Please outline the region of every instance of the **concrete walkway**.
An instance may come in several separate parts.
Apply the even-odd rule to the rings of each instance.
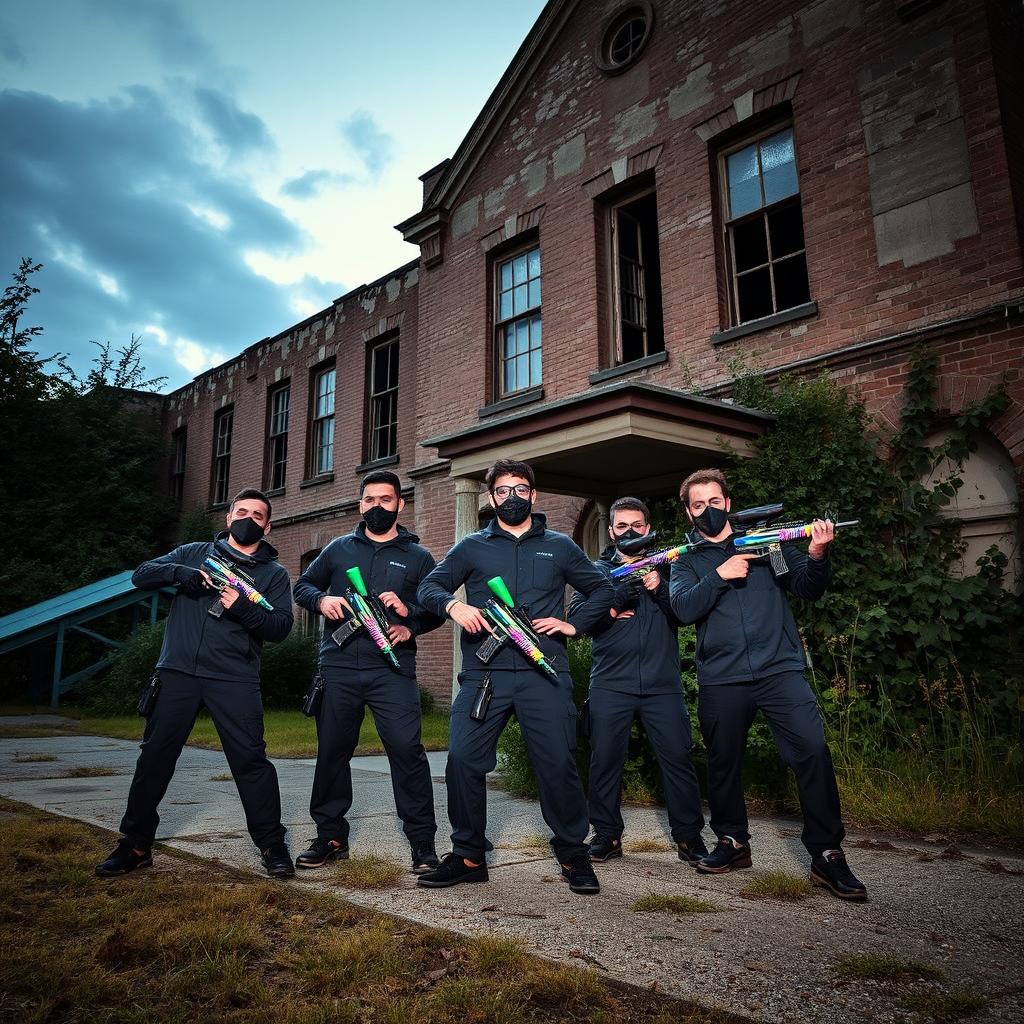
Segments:
[[[417,889],[411,874],[396,888],[376,892],[344,890],[326,871],[303,873],[291,885],[330,889],[358,904],[457,932],[517,935],[544,957],[594,967],[607,976],[722,1007],[765,1021],[839,1021],[868,1016],[877,1022],[915,1019],[898,1002],[906,992],[966,990],[995,998],[977,1020],[1020,1021],[1024,978],[1024,856],[1000,850],[960,848],[881,835],[851,834],[845,845],[854,868],[870,889],[869,904],[847,905],[818,890],[797,904],[748,899],[741,892],[756,876],[775,869],[806,876],[807,858],[799,842],[799,822],[766,818],[752,821],[755,868],[719,877],[700,876],[677,860],[673,852],[634,853],[597,869],[604,890],[597,898],[572,895],[558,877],[553,859],[544,850],[517,848],[528,837],[549,835],[537,805],[495,790],[490,793],[488,834],[495,846],[489,884],[434,891]],[[138,745],[98,736],[0,740],[0,795],[116,831],[124,807]],[[158,841],[197,856],[260,872],[259,859],[245,832],[241,809],[221,752],[186,747],[163,805]],[[351,842],[354,852],[373,852],[408,864],[408,849],[396,818],[386,757],[368,757],[355,760]],[[837,982],[834,965],[844,956],[863,952],[919,960],[942,970],[943,980],[930,983]],[[313,834],[307,814],[313,760],[276,760],[292,852],[296,854]],[[632,912],[631,903],[649,892],[696,896],[712,900],[722,912],[688,915]],[[664,814],[656,809],[628,808],[626,846],[639,840],[670,841]],[[439,823],[439,853],[448,849],[443,752],[430,754]],[[112,771],[109,775],[66,777],[75,768]],[[52,754],[53,761],[18,760]]]

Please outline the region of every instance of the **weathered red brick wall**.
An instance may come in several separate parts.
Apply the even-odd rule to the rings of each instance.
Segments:
[[[797,2],[658,0],[650,43],[636,66],[610,78],[593,61],[604,19],[622,4],[584,0],[556,38],[490,146],[448,206],[439,265],[402,269],[279,337],[258,345],[169,397],[164,431],[189,423],[185,506],[208,502],[214,412],[224,400],[236,403],[231,490],[262,479],[267,389],[279,376],[291,376],[293,444],[305,435],[309,367],[335,353],[339,362],[335,481],[301,490],[302,460],[290,458],[285,494],[275,499],[276,539],[288,570],[297,573],[300,557],[355,524],[356,467],[364,457],[365,332],[385,318],[401,318],[400,475],[416,492],[404,519],[440,559],[454,537],[454,491],[445,466],[420,441],[479,424],[479,409],[492,401],[491,261],[503,248],[486,249],[512,216],[533,214],[542,255],[544,402],[586,392],[590,374],[607,365],[609,289],[600,215],[594,197],[618,179],[645,170],[656,185],[667,362],[635,373],[652,383],[726,397],[737,357],[769,373],[788,366],[808,374],[825,369],[861,392],[882,423],[895,423],[911,346],[921,340],[939,351],[941,403],[951,414],[1004,378],[1013,401],[992,429],[1019,465],[1024,464],[1024,263],[1024,152],[1021,140],[1019,10],[1010,15],[997,3],[950,0],[904,23],[891,0],[824,0]],[[739,116],[788,97],[793,119],[814,316],[715,344],[711,336],[728,326],[714,172],[714,145],[753,121]],[[941,252],[903,250],[883,266],[879,233],[883,164],[901,170],[897,154],[921,141],[939,124],[963,150],[959,206],[974,206],[969,225]],[[420,681],[445,700],[450,686],[451,633],[446,626],[422,641]],[[556,528],[573,533],[583,502],[546,494],[540,504]],[[905,158],[907,174],[920,174],[920,160]]]

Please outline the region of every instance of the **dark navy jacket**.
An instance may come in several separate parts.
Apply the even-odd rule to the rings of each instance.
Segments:
[[[779,673],[806,670],[805,652],[785,593],[810,601],[821,597],[827,589],[831,573],[829,556],[817,561],[791,544],[782,544],[782,552],[790,571],[776,579],[766,558],[752,561],[747,579],[723,580],[715,570],[736,552],[732,534],[721,542],[705,545],[681,556],[673,565],[670,581],[671,606],[682,624],[697,623],[696,665],[699,685],[709,685],[750,681]]]
[[[359,523],[353,532],[331,541],[296,581],[294,589],[296,603],[318,615],[320,601],[325,595],[342,596],[350,586],[345,570],[358,565],[368,591],[375,596],[388,591],[395,593],[408,606],[409,614],[405,619],[387,608],[387,621],[408,627],[414,636],[408,642],[396,645],[394,649],[404,676],[415,677],[416,637],[437,628],[444,620],[427,612],[416,600],[417,586],[436,563],[429,551],[417,543],[418,537],[399,525],[397,538],[377,544],[366,537],[365,523]],[[388,665],[365,630],[359,630],[340,647],[331,639],[331,633],[341,625],[343,620],[325,620],[321,657],[321,666],[347,670],[378,670]]]
[[[663,566],[659,572],[661,581],[656,591],[650,592],[638,582],[636,602],[630,609],[635,613],[627,619],[614,619],[608,614],[587,631],[592,638],[591,689],[602,689],[637,695],[682,692],[677,631],[679,623],[671,608],[667,575]],[[593,565],[610,579],[611,570],[619,564],[614,547],[609,547]],[[569,604],[570,616],[583,600],[577,593]]]
[[[518,538],[501,527],[496,519],[458,542],[420,585],[418,599],[427,609],[442,616],[459,586],[466,585],[466,602],[481,609],[492,595],[485,581],[501,575],[517,606],[527,605],[530,618],[565,617],[565,584],[569,584],[586,596],[567,620],[582,634],[608,613],[614,589],[604,573],[594,567],[580,548],[566,535],[546,528],[546,516],[534,512],[531,529]],[[488,664],[493,669],[537,671],[511,643],[506,643]],[[557,671],[567,670],[566,636],[540,636],[540,646]],[[474,654],[478,645],[491,635],[484,631],[474,635],[462,630],[461,643],[465,669],[484,667]]]
[[[228,531],[222,531],[214,541],[184,544],[165,555],[142,564],[133,573],[132,582],[138,589],[153,590],[180,584],[182,577],[175,572],[182,566],[200,568],[205,557],[211,554],[236,565],[255,582],[256,587],[273,607],[271,613],[241,597],[218,618],[207,613],[220,596],[208,590],[194,595],[180,591],[172,601],[157,668],[172,670],[199,677],[259,682],[263,640],[277,642],[286,638],[294,624],[290,581],[286,570],[276,561],[277,550],[264,540],[253,555],[246,555],[227,543]]]

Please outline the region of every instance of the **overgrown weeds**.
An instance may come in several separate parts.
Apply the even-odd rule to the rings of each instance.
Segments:
[[[336,897],[259,879],[248,879],[189,859],[159,854],[155,868],[112,881],[96,878],[91,869],[109,851],[110,836],[88,826],[0,800],[0,809],[10,815],[0,833],[0,940],[6,953],[0,961],[0,1017],[30,1021],[59,1020],[80,1024],[97,1020],[152,1024],[180,1024],[229,1019],[234,1024],[263,1024],[269,1017],[287,1024],[324,1024],[338,1022],[414,1024],[481,1024],[486,1021],[582,1022],[739,1024],[735,1017],[650,993],[608,988],[594,972],[534,958],[517,941],[501,938],[465,939],[351,906]]]

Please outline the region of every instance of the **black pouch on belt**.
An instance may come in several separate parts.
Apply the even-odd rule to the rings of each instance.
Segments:
[[[312,678],[311,682],[302,702],[301,709],[303,714],[307,717],[317,717],[322,701],[324,689],[324,679],[321,672],[317,671]]]
[[[158,672],[154,672],[142,692],[137,705],[137,711],[138,715],[148,719],[154,708],[158,698],[161,686],[161,681]]]
[[[493,687],[490,672],[484,678],[478,689],[470,714],[470,718],[476,721],[483,721],[486,716],[489,705],[493,696]]]

